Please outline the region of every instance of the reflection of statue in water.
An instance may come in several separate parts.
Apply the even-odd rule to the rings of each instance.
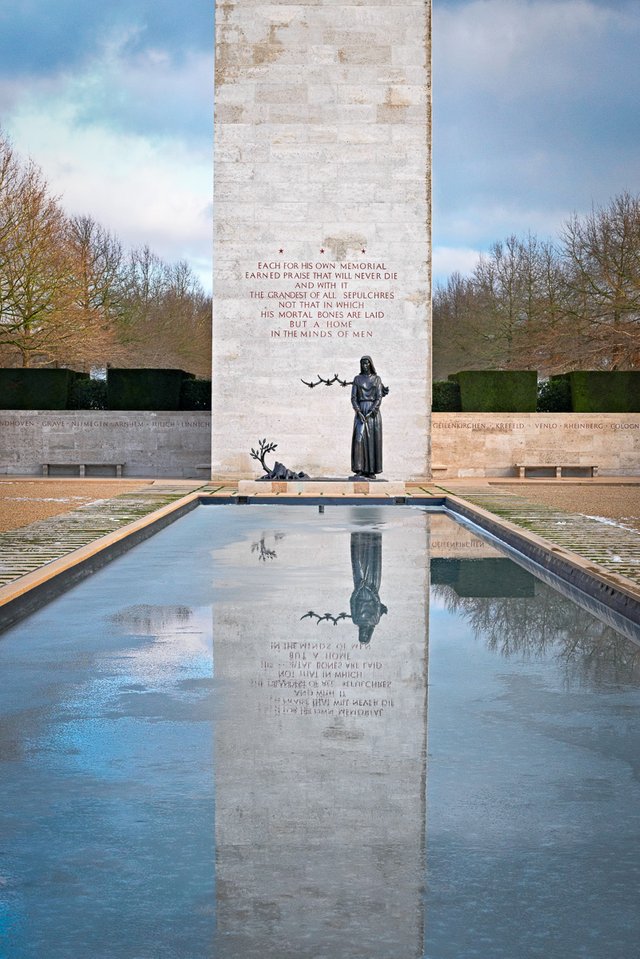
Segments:
[[[360,361],[360,373],[353,379],[351,401],[355,414],[352,439],[351,458],[351,467],[354,474],[372,478],[382,472],[382,423],[380,408],[383,396],[387,394],[370,356],[363,356]]]
[[[351,561],[354,587],[350,601],[351,618],[354,624],[358,626],[360,643],[366,644],[371,640],[374,629],[383,614],[387,613],[387,607],[380,601],[379,592],[382,570],[382,537],[380,532],[351,532]]]
[[[335,626],[340,622],[350,619],[358,627],[360,644],[368,644],[382,615],[388,612],[387,607],[380,601],[379,593],[382,571],[382,536],[380,532],[367,531],[351,532],[350,548],[353,582],[354,587],[350,600],[350,615],[344,612],[335,615],[328,613],[321,615],[311,610],[302,616],[301,619],[315,619],[317,623],[330,622]]]

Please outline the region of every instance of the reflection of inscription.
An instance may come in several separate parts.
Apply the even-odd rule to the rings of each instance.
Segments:
[[[382,678],[383,661],[364,658],[361,653],[367,648],[359,643],[352,644],[327,642],[284,641],[270,643],[269,658],[261,661],[261,677],[250,682],[253,687],[264,688],[269,691],[268,708],[271,715],[316,716],[351,718],[381,718],[394,703],[391,694],[392,680]]]
[[[317,613],[311,610],[301,616],[299,629],[313,625],[313,633],[320,623],[336,625],[349,620],[358,628],[358,642],[349,644],[345,640],[335,641],[326,639],[307,641],[282,640],[270,642],[269,657],[262,660],[260,677],[251,681],[251,686],[265,689],[268,694],[266,708],[271,715],[322,716],[346,719],[381,718],[393,704],[391,696],[392,680],[383,677],[384,663],[368,654],[368,646],[376,626],[387,609],[378,595],[382,574],[382,535],[379,531],[361,530],[350,533],[350,549],[353,589],[350,599],[350,613]],[[254,551],[262,545],[268,559],[271,551],[266,548],[263,539],[252,547]]]
[[[468,548],[482,548],[487,546],[487,543],[477,539],[461,540],[439,540],[431,539],[431,546],[433,550],[442,549]]]

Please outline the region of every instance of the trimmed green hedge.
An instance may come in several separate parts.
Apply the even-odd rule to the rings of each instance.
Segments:
[[[591,413],[603,412],[620,413],[640,412],[640,371],[574,371],[569,374],[573,411]]]
[[[456,381],[460,387],[462,412],[535,412],[537,403],[537,371],[486,371],[472,370],[459,372],[450,378]]]
[[[572,408],[571,391],[569,377],[567,373],[553,376],[539,384],[537,408],[538,412],[571,412]]]
[[[446,381],[434,381],[432,387],[432,412],[456,412],[461,411],[460,385],[451,379]]]
[[[65,369],[44,369],[19,368],[15,369],[0,369],[0,409],[27,410],[42,409],[61,410],[68,408],[71,389],[76,377],[73,371]]]
[[[211,410],[211,380],[201,379],[185,379],[182,384],[180,402],[182,410],[193,411],[207,411]]]
[[[193,376],[181,370],[171,369],[120,369],[108,368],[107,373],[107,405],[110,410],[129,410],[146,411],[179,410],[181,392],[184,380]]]
[[[106,380],[100,379],[90,379],[88,375],[77,379],[72,388],[71,397],[71,407],[75,409],[104,410],[107,408],[107,387]]]

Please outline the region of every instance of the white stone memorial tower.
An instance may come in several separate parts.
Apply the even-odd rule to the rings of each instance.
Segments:
[[[431,277],[430,132],[430,0],[298,0],[273,3],[250,0],[217,0],[216,11],[214,210],[215,223],[212,475],[230,481],[259,475],[249,450],[264,436],[278,444],[277,457],[289,467],[316,476],[348,477],[353,416],[349,387],[307,384],[337,377],[345,382],[358,373],[360,356],[370,355],[389,393],[382,403],[385,478],[402,481],[430,475],[430,281]]]

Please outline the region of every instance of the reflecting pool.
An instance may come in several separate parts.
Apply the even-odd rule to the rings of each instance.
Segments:
[[[443,514],[410,507],[211,506],[199,508],[62,596],[0,638],[0,956],[7,959],[556,959],[632,959],[640,936],[640,648]]]

